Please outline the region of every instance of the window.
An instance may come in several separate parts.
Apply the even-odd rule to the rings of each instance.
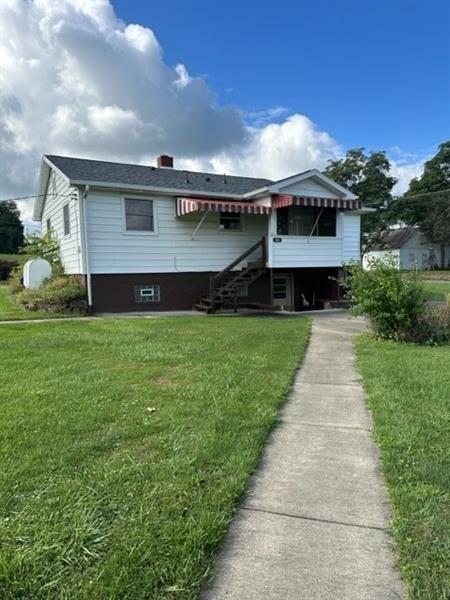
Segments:
[[[51,229],[51,220],[49,217],[46,221],[46,232],[48,233]]]
[[[64,235],[69,235],[70,233],[70,219],[69,204],[65,204],[63,207],[63,219]]]
[[[273,282],[273,299],[286,299],[288,294],[287,286],[288,284],[287,279],[284,275],[279,277],[274,277]]]
[[[146,199],[125,198],[125,207],[126,229],[128,231],[147,231],[154,232],[154,222],[153,201]]]
[[[277,235],[315,236],[332,237],[336,236],[336,209],[332,208],[291,206],[286,208],[281,208],[277,210]]]
[[[241,231],[241,213],[225,212],[220,212],[219,219],[219,230],[228,230]]]
[[[159,284],[146,284],[144,285],[138,285],[134,286],[135,302],[138,303],[151,303],[160,301],[160,288]]]
[[[422,254],[422,268],[426,268],[429,266],[428,253],[424,252]]]

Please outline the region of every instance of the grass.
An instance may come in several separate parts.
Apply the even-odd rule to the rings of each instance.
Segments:
[[[277,416],[277,411],[287,392],[308,340],[309,322],[306,318],[192,318],[126,319],[9,325],[1,327],[0,364],[0,419],[2,467],[0,471],[0,598],[5,599],[102,599],[106,598],[193,599],[208,576],[215,552]]]
[[[397,545],[401,570],[409,586],[410,599],[419,600],[449,600],[450,593],[450,346],[430,347],[375,340],[363,335],[357,342],[358,359],[375,425],[375,435],[381,447],[383,465],[394,509],[393,532]]]
[[[421,272],[421,277],[425,280],[443,280],[450,281],[450,270],[425,270]]]
[[[20,320],[57,318],[63,316],[67,317],[72,315],[63,315],[42,311],[27,311],[25,310],[15,302],[11,294],[9,286],[6,284],[0,284],[0,321],[11,321]]]
[[[430,300],[441,301],[445,301],[448,294],[450,294],[450,281],[426,280],[422,282],[425,289],[427,299]]]
[[[24,264],[30,257],[24,254],[8,254],[0,253],[0,261],[16,262],[19,264]]]

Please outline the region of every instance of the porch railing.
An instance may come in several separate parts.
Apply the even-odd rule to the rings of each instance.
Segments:
[[[238,265],[246,258],[255,252],[260,248],[260,254],[259,259],[254,262],[259,262],[262,268],[266,266],[267,258],[267,254],[266,237],[264,236],[220,272],[214,275],[210,275],[210,298],[212,307],[214,311],[216,290],[220,287],[220,284],[224,277],[234,268]]]

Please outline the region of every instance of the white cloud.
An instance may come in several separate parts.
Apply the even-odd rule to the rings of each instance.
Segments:
[[[213,155],[206,160],[186,163],[186,168],[193,166],[204,169],[210,169],[214,171],[277,179],[312,168],[322,169],[329,159],[333,159],[342,154],[342,150],[336,141],[327,133],[319,130],[310,119],[303,115],[293,114],[281,123],[272,123],[260,128],[251,128],[251,139],[247,145],[231,153],[226,151]]]
[[[391,174],[397,178],[397,182],[393,189],[393,195],[400,195],[408,189],[411,179],[418,177],[422,174],[424,166],[425,159],[424,159],[409,163],[400,163],[394,160],[391,160]]]
[[[152,30],[137,24],[125,24],[116,16],[109,0],[7,0],[0,3],[0,197],[34,193],[39,158],[44,152],[152,164],[156,155],[167,151],[176,157],[176,166],[266,177],[275,179],[310,168],[323,168],[328,160],[342,155],[342,148],[328,133],[321,131],[308,117],[298,114],[287,116],[287,109],[280,106],[243,114],[238,108],[218,107],[214,94],[203,79],[190,75],[184,65],[169,66],[164,62],[162,49]],[[417,165],[397,164],[394,173],[403,181],[416,172]],[[30,217],[31,203],[24,201],[19,204],[25,219]]]

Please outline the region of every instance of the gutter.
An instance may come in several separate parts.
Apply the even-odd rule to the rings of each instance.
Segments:
[[[88,243],[86,209],[86,202],[89,191],[89,185],[85,185],[83,193],[80,192],[80,200],[81,220],[83,228],[82,239],[85,272],[86,276],[86,283],[88,302],[88,313],[91,313],[92,309],[92,292],[91,275],[89,261]]]
[[[116,191],[125,191],[147,193],[153,193],[170,196],[202,196],[220,199],[234,199],[245,200],[244,194],[237,194],[197,191],[193,189],[162,188],[154,186],[145,186],[136,184],[116,183],[110,183],[94,181],[80,180],[70,180],[69,185],[76,187],[85,186],[98,189],[112,189]]]

